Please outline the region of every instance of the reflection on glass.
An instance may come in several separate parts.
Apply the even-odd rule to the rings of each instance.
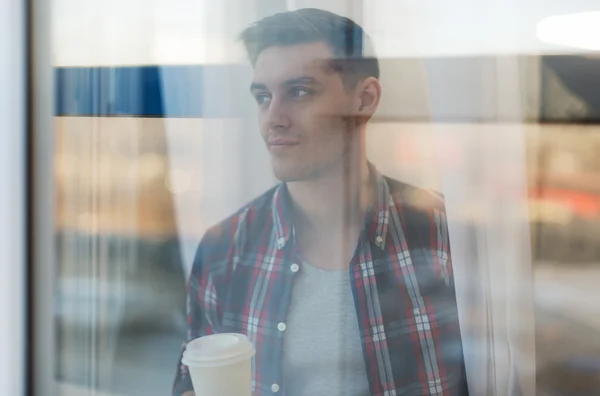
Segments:
[[[333,53],[318,34],[335,28],[335,16],[312,11],[265,32],[246,30],[246,49],[237,36],[253,23],[292,6],[289,2],[152,2],[74,2],[54,0],[57,100],[55,167],[58,273],[55,307],[58,351],[55,370],[61,394],[170,395],[182,341],[212,332],[245,332],[257,348],[253,371],[256,395],[312,393],[343,394],[374,394],[411,388],[415,394],[434,394],[440,388],[460,393],[465,382],[474,394],[546,395],[600,394],[600,314],[596,302],[600,255],[599,69],[597,57],[551,44],[570,38],[555,31],[545,44],[534,38],[538,21],[564,11],[527,1],[518,10],[502,6],[489,13],[489,4],[452,4],[443,14],[421,5],[375,1],[358,6],[330,1],[323,7],[361,23],[373,38],[373,49],[355,52],[364,38],[358,33],[341,53]],[[387,188],[401,197],[395,209],[375,221],[372,239],[362,237],[362,202],[368,214],[380,190],[356,201],[349,192],[378,184],[376,175],[387,175]],[[355,176],[345,180],[336,205],[326,205],[336,193],[334,177],[325,190],[294,188],[354,150],[360,153]],[[277,235],[271,214],[253,200],[283,180],[289,186],[280,193],[291,208]],[[206,267],[213,268],[217,302],[190,299],[192,316],[186,320],[186,280],[192,273],[191,291],[206,291]],[[364,126],[359,116],[370,117],[364,141],[343,140],[336,132]],[[298,195],[314,202],[313,212],[325,225],[298,214]],[[355,58],[379,54],[378,75],[364,71]],[[298,36],[272,33],[291,31],[295,23],[315,36],[300,44]],[[235,263],[237,276],[227,281],[217,271]],[[249,202],[251,221],[230,216]],[[421,214],[429,219],[416,231],[409,227]],[[352,263],[356,271],[330,271],[343,263]],[[520,15],[512,29],[504,25],[508,15]],[[181,377],[175,395],[191,388]],[[296,1],[295,8],[315,5],[308,1]],[[231,232],[239,223],[256,227]],[[319,24],[324,14],[332,20],[324,27]],[[575,3],[572,12],[591,11]],[[423,362],[426,354],[437,370]],[[245,235],[245,249],[236,247]],[[470,16],[455,10],[472,9]],[[352,62],[339,62],[351,54]]]

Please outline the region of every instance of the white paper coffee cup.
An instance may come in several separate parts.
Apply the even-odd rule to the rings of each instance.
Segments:
[[[182,361],[189,369],[196,396],[252,396],[251,359],[255,352],[254,346],[245,335],[233,333],[223,333],[201,337],[189,342],[183,355]]]

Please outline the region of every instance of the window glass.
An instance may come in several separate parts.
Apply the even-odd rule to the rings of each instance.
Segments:
[[[600,393],[600,325],[595,286],[600,278],[600,161],[598,43],[584,28],[598,26],[592,1],[502,3],[461,0],[457,2],[260,0],[250,1],[53,1],[51,17],[55,91],[54,148],[56,288],[53,304],[57,333],[54,371],[60,395],[181,395],[193,389],[188,365],[180,362],[182,348],[193,339],[223,332],[246,334],[255,350],[250,366],[232,382],[259,395],[343,395],[416,394],[559,395]],[[194,380],[194,386],[208,386],[209,380]]]

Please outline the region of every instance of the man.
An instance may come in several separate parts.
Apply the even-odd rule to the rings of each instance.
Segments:
[[[338,395],[462,395],[467,394],[443,201],[435,194],[383,177],[366,159],[366,124],[376,110],[381,96],[378,60],[365,56],[368,41],[361,27],[349,19],[322,10],[304,9],[268,17],[247,28],[241,36],[255,71],[250,90],[258,106],[261,133],[271,156],[273,171],[281,183],[208,232],[198,248],[188,286],[189,340],[215,332],[242,332],[255,343],[256,353],[253,362],[254,394],[299,396]],[[173,395],[194,395],[187,369],[180,362]]]

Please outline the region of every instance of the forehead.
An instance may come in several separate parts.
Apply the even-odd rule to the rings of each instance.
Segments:
[[[311,76],[318,80],[323,80],[332,77],[335,73],[328,64],[333,57],[332,52],[325,43],[317,42],[315,43],[310,43],[287,46],[276,46],[270,47],[262,51],[257,59],[254,69],[254,82],[264,84],[268,86],[280,84],[291,78],[306,76]]]

